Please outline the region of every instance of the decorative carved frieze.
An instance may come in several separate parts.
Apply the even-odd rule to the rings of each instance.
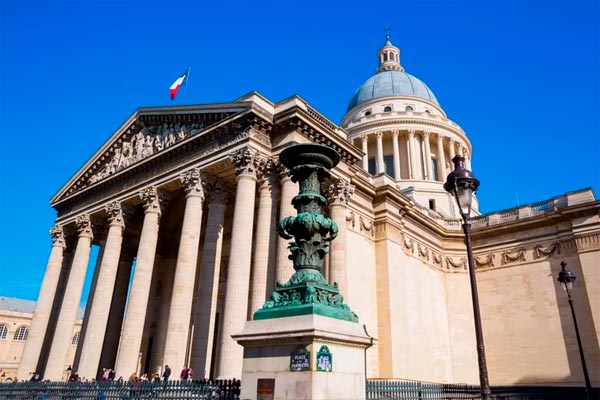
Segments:
[[[493,267],[494,265],[495,254],[493,253],[489,253],[486,255],[476,255],[474,256],[475,266],[478,267]]]
[[[547,246],[542,246],[544,245],[539,244],[534,247],[534,257],[537,259],[544,257],[548,257],[554,254],[554,253],[559,254],[561,253],[560,248],[560,242],[555,242]]]
[[[467,265],[466,258],[464,257],[460,257],[457,261],[455,258],[451,257],[446,257],[447,269],[451,269],[450,267],[454,268],[455,269],[461,269],[465,270],[467,269]]]
[[[195,135],[203,130],[206,126],[201,122],[192,124],[166,123],[166,122],[161,125],[153,125],[143,126],[143,128],[126,141],[121,142],[121,145],[113,148],[108,161],[103,168],[90,177],[88,183],[94,183],[154,154],[163,150],[183,140],[189,136]]]
[[[346,215],[346,222],[350,222],[350,226],[353,228],[355,228],[356,224],[356,215],[354,211],[353,210],[349,210],[351,211]]]
[[[523,246],[519,248],[510,250],[506,250],[502,252],[502,262],[503,264],[507,264],[513,262],[522,261],[526,261],[526,250]]]
[[[403,235],[403,239],[402,243],[403,245],[403,249],[406,254],[411,255],[413,254],[413,250],[414,240],[412,240],[409,236],[405,235]]]
[[[592,234],[592,235],[576,237],[575,240],[575,244],[577,251],[587,251],[600,249],[600,234]]]
[[[427,261],[429,261],[430,255],[430,249],[426,246],[420,243],[417,243],[417,245],[418,255],[422,258],[423,258]]]
[[[432,258],[433,262],[435,265],[439,265],[441,268],[442,260],[442,256],[438,253],[432,251]]]
[[[369,236],[373,236],[373,223],[361,215],[359,215],[359,223],[360,231],[363,232],[363,231],[368,232],[372,235]]]

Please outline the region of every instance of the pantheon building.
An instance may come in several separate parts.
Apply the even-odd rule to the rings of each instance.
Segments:
[[[469,170],[474,149],[462,127],[448,117],[429,87],[402,67],[399,49],[388,40],[377,52],[377,72],[355,91],[340,125],[332,122],[297,95],[276,103],[254,92],[227,103],[137,109],[50,200],[58,215],[52,230],[50,255],[18,371],[18,379],[27,379],[32,370],[51,380],[63,380],[86,274],[94,274],[72,368],[88,379],[97,377],[103,368],[114,368],[118,378],[136,372],[160,373],[169,364],[176,378],[183,365],[191,365],[197,377],[240,378],[243,349],[232,338],[267,300],[277,281],[286,282],[293,272],[287,241],[277,236],[275,226],[281,218],[296,214],[290,200],[299,190],[277,158],[279,153],[292,143],[318,142],[336,149],[342,160],[322,187],[328,199],[327,213],[341,228],[327,256],[324,275],[331,282],[337,282],[345,300],[374,339],[366,354],[367,377],[407,379],[445,383],[478,383],[477,356],[465,245],[460,216],[453,200],[442,187],[455,155],[462,155]],[[584,385],[575,332],[567,297],[556,278],[563,260],[577,277],[573,294],[585,356],[593,385],[598,386],[600,373],[600,206],[591,189],[582,189],[532,204],[481,215],[474,204],[473,243],[490,384]],[[88,268],[92,246],[99,247],[95,268]]]

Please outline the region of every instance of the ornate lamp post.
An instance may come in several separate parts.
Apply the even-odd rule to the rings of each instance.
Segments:
[[[339,163],[340,155],[333,149],[324,145],[307,143],[291,145],[280,153],[280,161],[288,168],[293,181],[299,183],[299,193],[293,198],[292,203],[297,212],[297,216],[289,216],[281,220],[278,226],[279,235],[286,240],[295,239],[289,245],[290,253],[289,258],[292,262],[295,272],[288,282],[276,282],[276,289],[271,294],[270,299],[253,316],[254,320],[314,314],[358,323],[358,316],[345,304],[336,282],[329,284],[321,273],[324,257],[329,251],[329,242],[335,239],[338,233],[338,226],[333,220],[323,215],[322,210],[327,202],[320,189],[322,182],[330,176],[330,170]]]
[[[572,272],[567,267],[567,263],[563,261],[561,264],[561,270],[558,275],[558,280],[563,288],[567,293],[575,329],[579,350],[583,370],[586,388],[586,398],[590,400],[591,388],[591,384],[587,369],[582,345],[573,304],[572,293],[574,282],[576,278]]]
[[[475,276],[475,266],[471,243],[471,230],[470,217],[472,200],[473,196],[479,185],[479,181],[474,177],[473,173],[464,167],[464,157],[460,156],[455,156],[452,160],[456,168],[448,176],[443,188],[448,192],[453,195],[456,200],[463,223],[462,225],[465,236],[465,242],[467,250],[470,282],[476,335],[481,395],[482,399],[487,400],[491,400],[492,396],[489,384],[484,345],[477,288]]]

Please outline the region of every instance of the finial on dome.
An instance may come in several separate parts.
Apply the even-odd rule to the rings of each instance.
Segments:
[[[378,52],[379,62],[379,66],[375,73],[393,70],[403,72],[404,70],[400,63],[400,50],[391,43],[390,38],[390,28],[386,26],[385,30],[386,36],[386,42],[382,48]]]

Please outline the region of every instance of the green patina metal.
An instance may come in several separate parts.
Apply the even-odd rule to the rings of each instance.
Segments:
[[[293,198],[292,203],[297,211],[297,215],[283,218],[278,225],[279,235],[285,239],[295,239],[289,244],[290,256],[295,272],[287,283],[277,282],[269,300],[254,315],[254,320],[313,314],[321,315],[347,321],[358,322],[358,318],[344,302],[336,282],[332,285],[327,282],[321,273],[324,258],[329,250],[329,242],[338,235],[338,227],[336,223],[322,214],[322,209],[328,203],[320,192],[322,182],[330,176],[330,169],[339,163],[340,157],[335,150],[327,146],[316,144],[296,144],[285,149],[280,155],[280,160],[289,170],[293,181],[299,183],[299,194]]]

